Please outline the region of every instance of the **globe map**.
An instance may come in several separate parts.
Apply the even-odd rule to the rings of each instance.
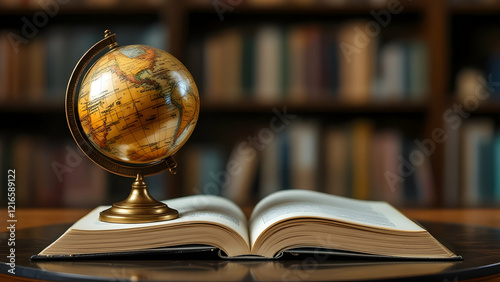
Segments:
[[[175,153],[189,138],[198,120],[200,102],[197,88],[189,71],[174,57],[165,51],[144,45],[131,45],[115,48],[97,60],[84,77],[82,81],[77,103],[80,123],[87,137],[94,147],[107,157],[117,161],[136,164],[150,164],[161,160]]]

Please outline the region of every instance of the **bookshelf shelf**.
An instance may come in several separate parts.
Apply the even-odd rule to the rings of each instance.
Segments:
[[[454,15],[492,15],[500,13],[500,3],[496,2],[487,2],[483,3],[479,2],[470,3],[466,2],[464,3],[456,3],[450,4],[448,8],[450,13]]]
[[[321,101],[305,101],[301,103],[297,102],[288,102],[266,103],[251,101],[229,103],[203,102],[201,108],[202,112],[242,113],[262,113],[271,112],[273,108],[280,109],[286,107],[289,113],[320,113],[343,114],[349,113],[358,114],[384,114],[389,116],[402,114],[411,115],[424,115],[428,109],[425,103],[361,103],[363,104],[347,103],[342,101],[330,100],[323,100]]]
[[[35,115],[44,114],[57,114],[61,113],[64,114],[64,108],[62,103],[41,104],[37,103],[27,103],[23,104],[17,103],[10,103],[6,104],[0,105],[0,115],[21,114]]]
[[[477,114],[480,115],[489,115],[487,116],[494,115],[499,115],[500,117],[500,102],[484,102],[486,103],[482,103],[476,110],[470,112],[475,115]]]
[[[283,102],[267,103],[254,101],[228,102],[224,103],[207,101],[203,101],[200,111],[205,112],[226,112],[231,113],[244,112],[249,113],[270,112],[274,108],[281,109],[284,107],[295,112],[321,112],[344,113],[348,112],[367,113],[384,113],[389,115],[406,113],[411,114],[424,114],[428,109],[426,103],[406,103],[402,102],[380,103],[364,103],[360,104],[341,102],[334,100],[321,100],[323,101],[302,102],[304,103],[294,102]],[[18,103],[9,103],[0,105],[0,114],[10,114],[14,113],[21,114],[37,114],[64,113],[63,105],[59,103],[49,103],[45,104],[35,103],[28,103],[24,104]],[[493,108],[500,109],[500,104],[489,104],[484,106],[488,109]]]

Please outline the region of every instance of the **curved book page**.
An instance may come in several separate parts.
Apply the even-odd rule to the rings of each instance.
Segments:
[[[249,241],[246,217],[239,207],[230,201],[221,197],[205,195],[199,195],[164,201],[169,207],[177,209],[181,216],[174,220],[148,223],[128,224],[110,223],[99,221],[99,213],[110,206],[100,206],[78,221],[59,238],[40,253],[40,255],[71,255],[93,253],[107,253],[142,250],[190,244],[202,244],[211,245],[224,250],[228,255],[235,256],[249,253]]]
[[[258,203],[251,216],[249,224],[251,249],[252,253],[270,257],[283,250],[301,247],[318,247],[378,255],[421,258],[429,258],[434,257],[447,258],[456,256],[443,246],[424,229],[410,220],[386,202],[365,201],[345,198],[313,191],[291,189],[277,192],[265,198]]]

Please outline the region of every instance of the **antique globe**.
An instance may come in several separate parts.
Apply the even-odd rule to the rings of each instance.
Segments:
[[[139,164],[148,164],[162,160],[176,152],[186,141],[192,132],[198,116],[199,100],[197,90],[192,77],[184,66],[174,57],[165,51],[144,45],[130,45],[116,48],[99,58],[83,78],[78,98],[78,114],[81,125],[89,141],[103,154],[117,161]]]
[[[66,97],[66,114],[71,133],[79,146],[89,158],[106,170],[124,176],[137,178],[132,185],[132,191],[127,199],[114,205],[109,209],[101,213],[100,220],[109,222],[128,223],[159,221],[177,218],[178,212],[164,204],[153,199],[147,191],[144,176],[158,173],[167,169],[174,173],[177,165],[172,157],[185,143],[191,135],[198,120],[200,102],[197,88],[192,76],[180,61],[165,51],[145,45],[117,46],[115,35],[106,30],[105,38],[93,46],[82,58],[75,68],[69,82]],[[107,48],[111,49],[95,61],[91,67],[87,67],[91,60]],[[80,79],[85,70],[85,75]]]

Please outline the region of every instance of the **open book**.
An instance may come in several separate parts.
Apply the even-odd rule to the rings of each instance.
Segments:
[[[122,224],[102,222],[98,220],[99,212],[109,207],[105,206],[96,208],[69,228],[62,236],[33,258],[58,258],[105,254],[115,254],[146,251],[152,251],[202,245],[215,247],[224,252],[228,257],[241,258],[252,257],[275,258],[287,251],[296,252],[321,250],[322,252],[343,253],[348,255],[375,256],[421,259],[461,259],[434,238],[424,229],[407,218],[387,203],[350,199],[307,190],[285,190],[271,194],[260,201],[254,209],[248,222],[240,208],[232,202],[222,197],[202,195],[191,196],[165,201],[169,206],[178,210],[181,215],[178,219],[160,222],[136,224]]]

